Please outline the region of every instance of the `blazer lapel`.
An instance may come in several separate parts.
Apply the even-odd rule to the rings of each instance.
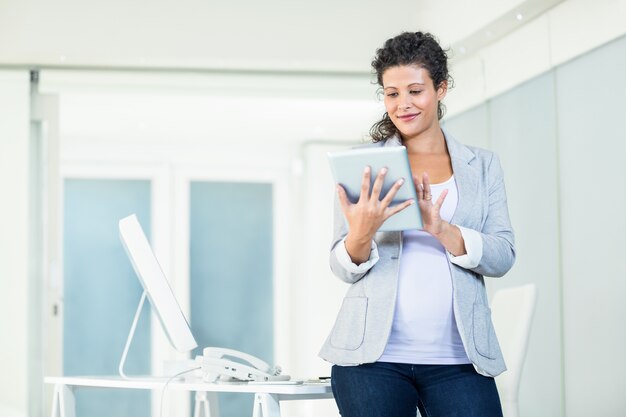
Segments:
[[[452,167],[458,192],[458,201],[456,209],[451,220],[451,223],[463,226],[468,218],[476,209],[475,205],[479,191],[480,172],[471,165],[471,162],[475,157],[474,153],[467,147],[457,142],[452,136],[442,129],[451,159]]]

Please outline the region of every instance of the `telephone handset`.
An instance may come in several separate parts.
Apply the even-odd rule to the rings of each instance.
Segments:
[[[205,382],[226,381],[286,381],[290,380],[290,375],[281,375],[281,368],[277,366],[272,367],[262,360],[252,355],[232,349],[212,347],[203,348],[203,354],[201,358],[198,358],[201,362],[202,377]]]

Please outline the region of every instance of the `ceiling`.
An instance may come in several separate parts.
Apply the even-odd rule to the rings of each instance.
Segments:
[[[455,46],[467,51],[494,40],[523,23],[513,17],[521,9],[545,10],[561,0],[476,0],[469,2],[458,0],[324,0],[308,1],[286,0],[138,0],[59,0],[52,2],[44,0],[0,0],[0,66],[30,66],[92,68],[190,69],[213,70],[343,72],[354,73],[369,72],[369,63],[376,49],[388,38],[404,30],[427,30],[435,34],[444,46]],[[486,37],[481,34],[491,26],[495,34]],[[495,27],[497,22],[508,22],[504,29]]]

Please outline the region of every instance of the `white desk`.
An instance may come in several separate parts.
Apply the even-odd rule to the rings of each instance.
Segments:
[[[207,393],[230,392],[255,393],[255,398],[252,413],[252,417],[280,417],[279,401],[290,400],[329,399],[333,397],[329,383],[317,383],[297,385],[257,384],[224,384],[184,381],[172,381],[167,386],[167,390],[196,392],[195,417],[217,417],[215,412],[211,412],[206,397]],[[124,380],[119,377],[45,377],[44,382],[55,386],[52,409],[52,417],[75,417],[75,405],[74,390],[81,387],[129,389],[162,390],[165,384],[163,380]]]

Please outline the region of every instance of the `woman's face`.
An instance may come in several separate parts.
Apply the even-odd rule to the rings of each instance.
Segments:
[[[412,65],[389,67],[382,75],[384,99],[386,110],[390,118],[401,134],[404,140],[414,138],[431,128],[438,126],[438,117],[437,113],[438,103],[445,96],[448,83],[444,82],[437,91],[427,69]]]

